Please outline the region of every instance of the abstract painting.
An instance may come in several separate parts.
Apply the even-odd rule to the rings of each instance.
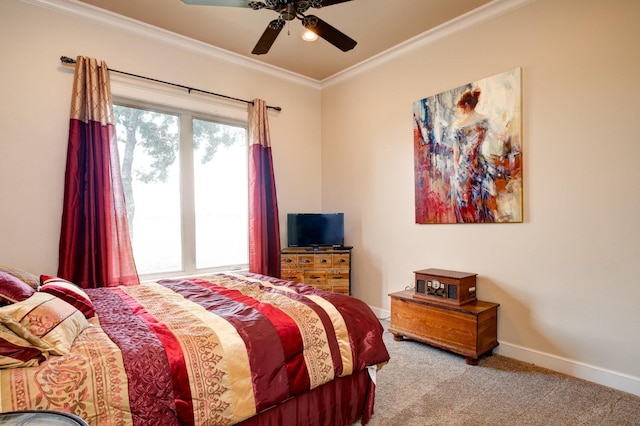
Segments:
[[[415,190],[415,223],[424,224],[473,223],[506,223],[523,222],[522,150],[521,139],[521,68],[512,70],[458,87],[415,102],[413,107]]]

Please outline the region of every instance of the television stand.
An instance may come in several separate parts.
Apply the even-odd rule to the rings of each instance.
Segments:
[[[351,253],[352,247],[311,246],[307,247],[290,247],[280,250],[280,278],[313,286],[323,290],[346,294],[351,294]]]

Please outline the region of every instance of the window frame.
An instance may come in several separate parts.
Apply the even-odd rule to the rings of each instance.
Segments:
[[[182,270],[143,274],[139,275],[141,281],[146,281],[164,278],[199,275],[223,271],[235,271],[248,270],[249,264],[249,258],[246,263],[204,268],[196,268],[196,234],[195,189],[193,143],[193,119],[209,121],[220,124],[243,128],[246,136],[247,164],[247,175],[249,171],[248,163],[249,155],[248,121],[214,114],[209,114],[193,109],[139,100],[123,96],[112,96],[113,105],[146,110],[159,113],[178,116],[179,130],[179,150],[178,154],[179,168],[180,207],[181,255]],[[249,206],[249,199],[248,176],[247,177],[247,196],[246,203],[248,212]],[[249,242],[247,237],[247,257],[249,254]],[[249,225],[247,220],[247,230]]]

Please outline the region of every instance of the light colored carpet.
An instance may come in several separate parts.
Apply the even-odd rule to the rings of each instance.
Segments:
[[[481,358],[478,366],[467,365],[463,357],[421,343],[408,340],[397,342],[390,333],[385,332],[384,338],[392,360],[377,373],[375,412],[369,426],[436,425],[512,425],[524,426],[535,425],[545,426],[594,425],[640,425],[640,397],[558,373],[499,355],[492,355]],[[382,320],[385,330],[389,329],[389,321]]]

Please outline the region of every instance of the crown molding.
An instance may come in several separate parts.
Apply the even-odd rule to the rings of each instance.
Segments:
[[[272,65],[187,37],[75,0],[21,0],[22,2],[49,9],[84,19],[127,33],[207,57],[248,68],[298,84],[318,89],[322,89],[354,77],[366,71],[413,52],[451,35],[496,18],[528,4],[536,0],[494,0],[478,8],[436,27],[320,81]]]
[[[94,22],[113,29],[174,47],[179,49],[255,70],[273,76],[290,81],[297,84],[311,87],[320,90],[320,81],[274,66],[270,65],[212,45],[123,16],[76,0],[20,0],[27,3]]]
[[[437,41],[472,27],[489,21],[535,1],[536,0],[493,0],[487,4],[431,29],[359,63],[321,81],[321,87],[326,88],[356,76],[366,71],[398,58],[409,54]]]

